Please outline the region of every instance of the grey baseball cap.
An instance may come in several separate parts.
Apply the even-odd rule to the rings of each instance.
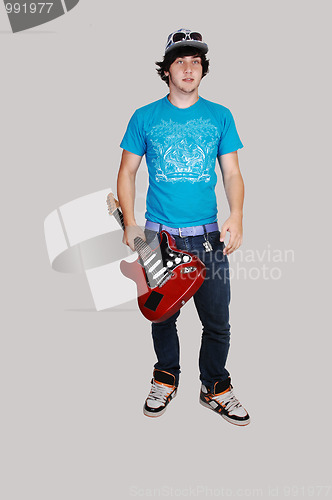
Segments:
[[[181,28],[175,31],[169,35],[167,41],[165,49],[165,55],[172,50],[178,47],[183,46],[190,46],[199,48],[203,53],[208,53],[208,48],[207,44],[202,41],[202,36],[199,32],[188,29]]]

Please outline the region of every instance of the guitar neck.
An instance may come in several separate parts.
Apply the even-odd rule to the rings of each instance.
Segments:
[[[147,260],[153,253],[150,247],[143,239],[139,237],[135,237],[134,242],[135,249],[141,258],[145,266],[146,259]]]
[[[121,228],[125,230],[124,218],[120,208],[119,203],[111,192],[107,197],[107,203],[109,214],[114,216]],[[134,242],[135,249],[141,257],[143,263],[151,256],[152,252],[151,248],[147,244],[141,237],[135,237]]]
[[[125,228],[123,217],[123,215],[120,209],[118,207],[113,213],[113,215],[119,224],[122,229],[124,230]]]

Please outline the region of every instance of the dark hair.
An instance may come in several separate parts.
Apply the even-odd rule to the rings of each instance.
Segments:
[[[169,52],[164,56],[163,61],[158,62],[154,63],[159,67],[155,69],[163,81],[165,81],[169,87],[169,77],[165,75],[165,71],[168,72],[170,67],[175,60],[179,57],[190,56],[195,56],[200,57],[202,66],[202,78],[208,73],[209,69],[209,61],[206,57],[205,53],[195,47],[189,46],[184,46],[177,48],[175,48]]]

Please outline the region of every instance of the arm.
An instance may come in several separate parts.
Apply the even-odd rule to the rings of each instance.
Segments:
[[[239,166],[237,150],[236,151],[217,157],[221,168],[224,187],[230,210],[230,215],[221,228],[220,237],[220,241],[224,241],[227,230],[230,234],[230,238],[228,243],[224,250],[224,254],[229,255],[238,248],[242,243],[242,237],[243,231],[242,226],[244,191],[244,185]]]
[[[145,235],[141,228],[137,225],[134,214],[135,184],[136,174],[141,162],[142,157],[123,149],[122,157],[117,182],[117,193],[123,216],[125,228],[124,233],[123,242],[133,250],[134,250],[134,238],[138,236],[145,240]]]

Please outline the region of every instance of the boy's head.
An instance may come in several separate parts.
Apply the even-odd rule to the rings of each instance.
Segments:
[[[156,62],[157,67],[157,72],[161,78],[169,87],[169,76],[165,76],[165,72],[169,72],[169,68],[178,57],[195,56],[200,57],[202,68],[202,78],[208,73],[209,67],[209,61],[206,57],[206,55],[208,48],[207,44],[202,41],[202,36],[197,32],[185,29],[181,29],[169,34],[167,41],[163,61]]]

